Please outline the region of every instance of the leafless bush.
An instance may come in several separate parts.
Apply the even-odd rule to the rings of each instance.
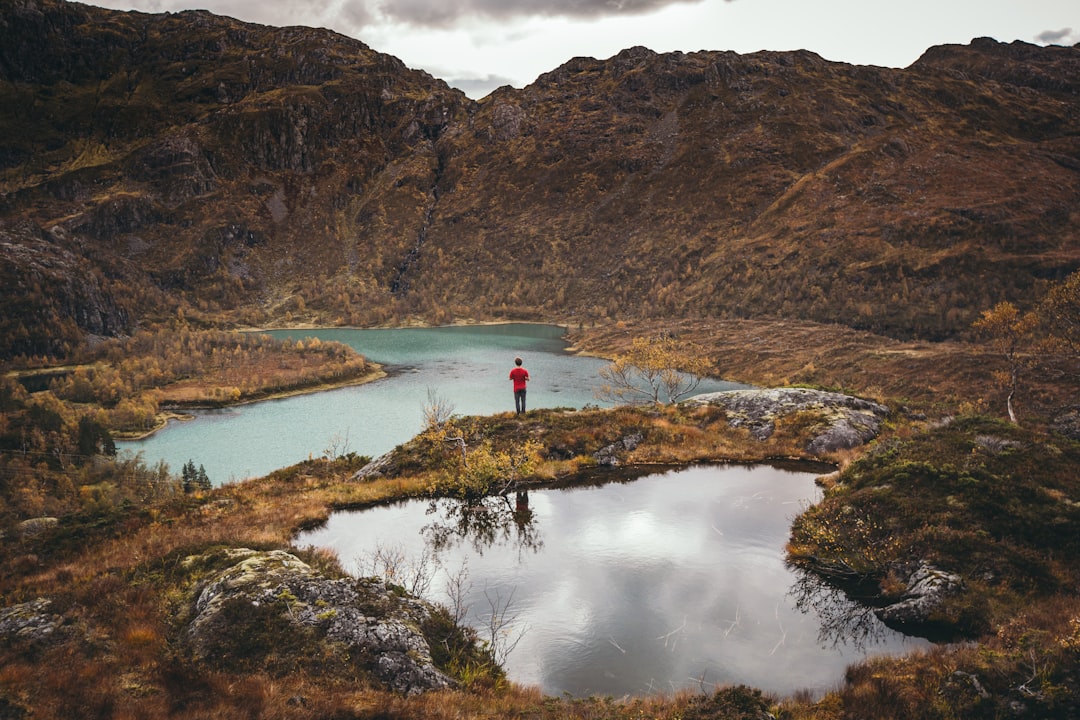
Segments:
[[[387,546],[380,543],[370,554],[359,559],[357,563],[361,574],[381,577],[387,582],[400,586],[415,597],[427,597],[438,565],[437,559],[432,551],[426,547],[419,557],[409,557],[401,546]]]
[[[424,423],[427,430],[439,430],[454,416],[455,408],[454,404],[439,394],[435,388],[429,387],[427,391],[427,401],[423,408]]]

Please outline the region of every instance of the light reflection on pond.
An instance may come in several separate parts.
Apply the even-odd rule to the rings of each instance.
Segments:
[[[539,685],[549,694],[622,696],[743,682],[782,695],[806,688],[818,694],[838,683],[847,665],[868,654],[903,651],[926,644],[888,630],[872,615],[785,566],[783,551],[793,516],[818,496],[814,473],[766,466],[700,466],[596,486],[538,490],[471,503],[449,500],[412,502],[333,515],[326,526],[298,537],[295,544],[331,547],[352,572],[369,575],[375,556],[390,547],[396,557],[437,558],[438,566],[428,565],[427,597],[448,605],[465,568],[468,590],[458,604],[469,609],[465,620],[485,634],[492,612],[512,600],[507,616],[515,617],[502,639],[519,641],[507,661],[508,674],[517,682]],[[856,624],[844,626],[845,612]]]

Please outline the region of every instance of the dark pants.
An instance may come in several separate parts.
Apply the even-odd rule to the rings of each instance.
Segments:
[[[525,412],[526,398],[526,389],[514,391],[515,407],[517,413],[521,413]]]

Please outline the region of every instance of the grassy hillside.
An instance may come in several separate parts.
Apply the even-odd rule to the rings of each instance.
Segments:
[[[322,30],[256,26],[198,11],[170,14],[119,13],[61,0],[31,0],[0,5],[0,250],[5,266],[0,305],[5,311],[0,356],[65,353],[89,334],[117,335],[177,314],[211,324],[308,322],[363,325],[462,319],[555,319],[576,324],[655,318],[788,318],[844,325],[898,338],[938,339],[962,335],[979,313],[1001,300],[1032,303],[1047,282],[1079,268],[1076,207],[1080,207],[1079,49],[978,41],[932,49],[906,70],[833,64],[807,52],[658,54],[632,47],[607,60],[576,58],[521,89],[502,88],[478,103],[356,40]]]

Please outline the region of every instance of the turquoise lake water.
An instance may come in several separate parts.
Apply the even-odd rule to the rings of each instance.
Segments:
[[[165,460],[175,474],[189,459],[202,466],[215,485],[260,476],[308,458],[321,456],[332,445],[375,458],[420,432],[429,389],[451,404],[459,415],[485,415],[514,410],[512,387],[508,377],[515,356],[521,356],[532,378],[528,391],[528,408],[580,407],[603,404],[593,396],[605,360],[568,354],[562,327],[531,324],[392,329],[330,329],[295,331],[274,331],[268,334],[299,339],[313,337],[345,343],[384,367],[391,375],[374,383],[198,413],[194,421],[174,421],[147,439],[117,443],[119,451],[140,452],[149,463]],[[708,379],[701,384],[701,392],[741,386]]]

